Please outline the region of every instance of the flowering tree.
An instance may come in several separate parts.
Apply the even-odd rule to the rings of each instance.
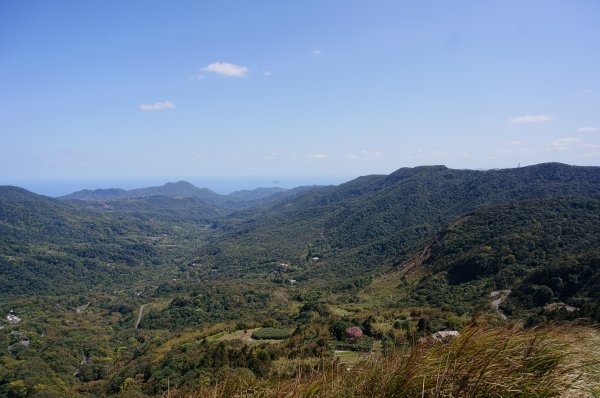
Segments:
[[[363,332],[361,328],[357,326],[352,326],[347,328],[345,332],[346,334],[347,342],[352,343],[356,341],[363,336]]]

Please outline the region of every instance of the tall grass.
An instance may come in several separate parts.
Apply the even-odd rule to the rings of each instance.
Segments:
[[[258,397],[268,398],[357,397],[517,397],[594,396],[594,387],[598,393],[598,360],[600,356],[600,340],[595,330],[577,327],[551,327],[534,330],[524,330],[519,327],[491,329],[483,326],[470,325],[461,332],[460,336],[447,343],[437,343],[427,339],[417,342],[414,347],[404,352],[396,352],[384,358],[370,358],[350,366],[336,361],[322,361],[308,372],[299,367],[294,377],[281,379],[257,380],[245,373],[230,371],[217,385],[209,386],[200,385],[195,392],[171,392],[171,397],[190,398],[227,398]]]

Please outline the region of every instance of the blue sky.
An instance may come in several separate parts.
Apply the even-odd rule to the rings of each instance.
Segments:
[[[548,161],[587,165],[600,165],[600,2],[596,1],[282,1],[36,1],[0,0],[0,183],[65,179],[179,179],[193,177],[229,178],[286,176],[324,178],[390,172],[405,165],[442,164],[457,168],[511,167]]]

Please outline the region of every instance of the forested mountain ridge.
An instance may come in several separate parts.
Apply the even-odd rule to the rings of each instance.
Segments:
[[[586,195],[600,192],[600,168],[570,166],[554,162],[521,168],[483,171],[449,169],[443,166],[428,166],[401,169],[387,176],[365,176],[338,186],[314,189],[280,202],[240,224],[223,226],[223,234],[199,253],[198,258],[219,270],[242,277],[248,269],[267,269],[279,261],[295,264],[305,271],[295,276],[324,279],[349,278],[373,271],[384,265],[392,265],[402,262],[407,254],[421,247],[440,229],[457,217],[482,206],[505,203],[518,199],[556,197],[568,195]],[[319,257],[319,266],[314,268],[309,260],[314,257]]]
[[[535,313],[551,303],[560,303],[585,310],[572,315],[598,317],[598,293],[600,285],[600,194],[553,198],[520,200],[506,204],[483,207],[458,218],[437,234],[428,249],[429,254],[418,271],[418,279],[405,305],[449,306],[458,313],[471,312],[489,308],[491,291],[503,291],[507,298],[499,307],[508,315],[522,315]]]

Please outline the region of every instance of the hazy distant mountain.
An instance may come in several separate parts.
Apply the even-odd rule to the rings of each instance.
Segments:
[[[207,188],[199,188],[188,182],[184,181],[169,182],[161,186],[125,190],[117,188],[89,190],[89,189],[80,190],[64,196],[59,197],[58,199],[67,199],[93,201],[107,201],[126,198],[141,198],[155,196],[182,197],[196,197],[212,203],[225,201],[238,202],[251,201],[268,197],[274,194],[288,191],[287,189],[278,187],[262,188],[258,188],[251,190],[240,190],[227,195],[218,194]]]
[[[283,188],[277,187],[272,187],[270,188],[258,188],[251,190],[242,190],[233,192],[227,196],[229,200],[236,201],[248,201],[260,199],[271,196],[274,194],[289,191]]]
[[[307,190],[316,188],[319,186],[304,186],[288,189],[277,187],[261,187],[250,190],[240,190],[226,195],[218,194],[206,188],[199,188],[186,181],[170,182],[161,186],[126,190],[116,188],[91,190],[87,189],[74,192],[58,198],[62,200],[96,201],[101,202],[116,201],[124,199],[135,199],[155,197],[182,198],[197,198],[212,206],[217,206],[230,211],[245,209],[256,206],[268,204],[285,199]]]
[[[158,187],[151,187],[128,190],[113,188],[109,189],[83,190],[75,192],[65,196],[60,197],[59,199],[69,199],[95,201],[104,201],[127,198],[139,198],[155,196],[184,197],[197,197],[203,199],[213,199],[221,195],[205,188],[199,188],[188,182],[184,181],[180,181],[174,183],[170,182]]]
[[[152,187],[137,189],[135,189],[128,191],[130,197],[145,197],[158,196],[181,197],[196,197],[209,200],[218,197],[218,194],[206,188],[199,188],[188,182],[183,181],[173,183],[169,182],[159,187]]]
[[[125,198],[129,197],[129,192],[125,190],[117,188],[110,188],[108,189],[100,189],[92,190],[86,189],[75,192],[65,196],[60,197],[59,199],[70,199],[92,201],[98,201],[111,200]]]

